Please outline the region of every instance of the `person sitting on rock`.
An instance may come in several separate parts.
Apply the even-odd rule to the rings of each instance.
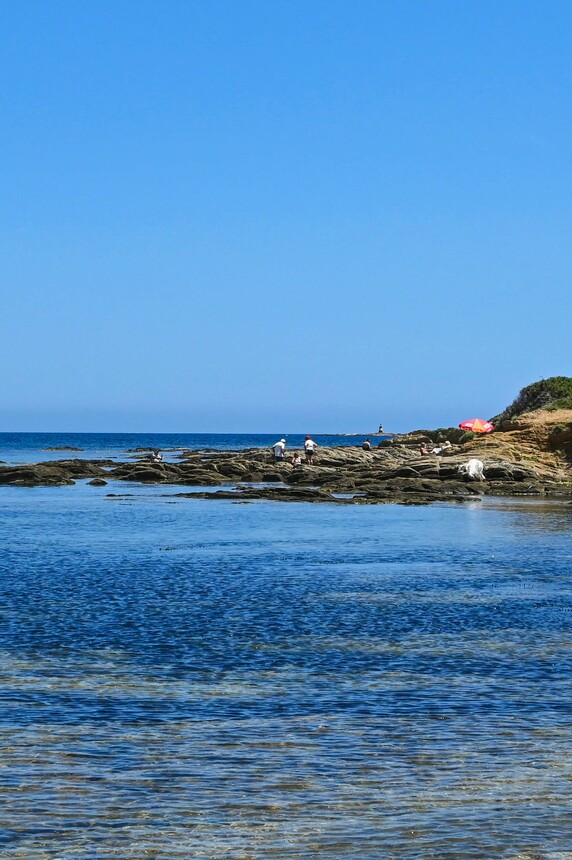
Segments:
[[[272,446],[271,450],[273,451],[275,461],[283,461],[286,444],[285,439],[281,439],[276,443]]]
[[[316,443],[312,440],[311,436],[307,435],[305,439],[304,446],[305,453],[306,463],[310,465],[313,463],[313,459]]]
[[[371,443],[370,439],[366,439],[363,443],[362,445],[362,449],[366,451],[370,451],[371,449]]]
[[[302,460],[301,455],[299,452],[295,452],[292,459],[292,466],[294,467],[301,466],[302,464]]]
[[[429,451],[426,442],[421,442],[419,449],[419,453],[422,455],[429,455]]]
[[[447,440],[440,446],[438,446],[433,449],[432,449],[431,453],[438,455],[442,454],[446,450],[451,447],[451,443]]]

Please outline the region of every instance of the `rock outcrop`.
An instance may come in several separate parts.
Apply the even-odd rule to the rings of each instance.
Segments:
[[[541,452],[534,440],[529,444],[536,447],[538,456],[529,455],[524,437],[506,434],[472,438],[463,444],[452,445],[439,455],[422,455],[419,451],[419,439],[427,435],[427,430],[397,437],[392,445],[364,451],[359,447],[318,448],[313,465],[291,466],[291,451],[286,461],[277,464],[267,450],[257,449],[234,451],[188,451],[181,454],[179,463],[124,463],[109,472],[109,477],[116,480],[185,485],[191,487],[224,487],[216,492],[194,490],[180,494],[189,497],[208,499],[226,498],[238,501],[261,499],[322,502],[327,501],[338,504],[375,504],[385,502],[420,504],[441,500],[461,501],[485,495],[500,495],[572,497],[572,473],[564,453],[549,446],[550,433],[546,433],[546,450]],[[474,481],[460,473],[460,467],[474,457],[484,462],[484,481]]]
[[[572,377],[557,376],[535,382],[522,389],[516,399],[500,414],[490,419],[497,429],[505,429],[503,426],[505,422],[511,422],[525,414],[542,410],[551,411],[572,409]]]
[[[445,449],[441,455],[422,455],[419,451],[419,434],[402,435],[392,446],[365,451],[357,447],[318,448],[313,465],[292,466],[290,459],[277,464],[268,451],[260,449],[233,451],[189,451],[182,454],[178,462],[124,462],[71,460],[0,468],[0,484],[29,486],[70,484],[79,479],[90,478],[93,485],[104,486],[105,481],[171,485],[191,488],[222,487],[219,491],[190,490],[183,494],[201,498],[228,498],[246,501],[263,498],[272,500],[328,502],[339,504],[375,504],[384,502],[422,504],[440,500],[461,501],[485,495],[514,495],[572,497],[572,467],[566,447],[569,443],[569,430],[561,423],[546,425],[534,415],[513,430],[482,437]],[[460,473],[460,467],[473,457],[484,463],[484,481],[473,480]]]
[[[564,415],[557,413],[533,413],[520,417],[507,431],[476,437],[443,450],[441,455],[421,455],[418,441],[428,435],[426,430],[396,437],[392,445],[364,451],[359,447],[318,448],[313,465],[292,466],[290,458],[277,464],[268,450],[254,449],[235,451],[204,450],[183,452],[177,462],[151,462],[145,459],[134,462],[93,461],[77,459],[17,466],[0,466],[0,483],[20,486],[63,485],[87,478],[97,487],[110,481],[171,485],[193,488],[222,487],[218,492],[194,490],[182,494],[199,498],[228,498],[245,501],[260,499],[325,502],[340,504],[376,504],[386,502],[405,504],[423,504],[439,500],[461,501],[485,495],[572,497],[572,466],[569,450],[572,434],[572,413]],[[460,468],[473,457],[484,463],[484,481],[475,481],[460,473]]]
[[[113,461],[95,461],[76,459],[44,462],[34,464],[24,464],[13,466],[0,466],[0,485],[10,485],[31,487],[36,486],[68,485],[74,484],[77,479],[100,477],[106,473],[105,468],[114,465]]]
[[[82,448],[74,446],[69,446],[63,445],[65,446],[54,446],[48,447],[42,450],[49,451],[63,451],[80,452],[84,450]]]
[[[110,481],[190,487],[179,495],[208,499],[224,498],[246,502],[256,499],[322,502],[341,504],[376,504],[386,502],[405,504],[424,504],[436,501],[462,501],[483,496],[537,496],[572,499],[572,409],[564,406],[569,377],[555,377],[524,389],[514,403],[500,415],[495,433],[484,435],[463,432],[457,428],[418,431],[395,436],[369,451],[356,446],[318,448],[312,465],[292,466],[292,450],[284,462],[276,462],[270,451],[256,448],[231,451],[208,449],[180,452],[176,462],[157,462],[142,454],[152,449],[136,449],[141,457],[124,462],[77,459],[15,466],[0,465],[0,485],[41,486],[73,484],[76,480],[89,478],[93,486],[103,486]],[[471,459],[479,461],[475,479],[463,473],[463,468]],[[429,450],[439,446],[439,454],[421,454],[420,442],[427,443]],[[543,401],[551,397],[547,408],[530,410],[524,407]],[[222,489],[204,491],[202,487]]]

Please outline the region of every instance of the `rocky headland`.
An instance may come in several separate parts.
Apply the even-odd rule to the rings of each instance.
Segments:
[[[570,401],[561,396],[562,386],[557,389],[558,397],[550,396],[550,380],[542,381],[541,407],[530,409],[530,403],[537,407],[539,382],[523,390],[507,410],[494,418],[495,432],[487,435],[467,433],[455,428],[416,431],[396,436],[367,451],[358,446],[318,448],[313,465],[293,466],[290,460],[294,451],[288,451],[285,462],[276,463],[270,451],[262,449],[226,451],[208,449],[181,452],[176,462],[153,462],[148,455],[126,462],[72,459],[17,466],[0,466],[0,485],[31,486],[66,485],[87,477],[92,485],[105,487],[109,481],[181,486],[180,496],[209,499],[223,498],[246,502],[258,499],[356,504],[376,504],[390,502],[402,504],[426,504],[438,501],[460,502],[485,496],[541,497],[572,500],[572,382],[570,378]],[[473,480],[459,469],[474,457],[484,464],[484,480]],[[445,442],[452,443],[438,454],[420,452],[421,443],[426,441],[429,451]]]

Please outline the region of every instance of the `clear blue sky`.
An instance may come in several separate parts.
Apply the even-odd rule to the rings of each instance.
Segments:
[[[507,405],[524,385],[550,375],[572,375],[570,325],[572,306],[572,3],[517,0],[406,0],[287,0],[96,0],[1,0],[0,165],[1,177],[0,430],[369,432],[381,421],[390,430],[453,424],[472,416],[488,417]]]

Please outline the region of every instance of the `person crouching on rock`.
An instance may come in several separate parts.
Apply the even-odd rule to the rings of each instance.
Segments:
[[[371,449],[371,443],[369,439],[366,439],[361,446],[363,450],[368,451],[372,450]]]
[[[281,439],[276,443],[272,446],[271,450],[273,451],[275,461],[283,461],[286,444],[285,439]]]
[[[292,465],[293,467],[297,467],[302,465],[302,460],[301,456],[299,452],[294,453],[294,454],[292,458]]]
[[[305,438],[304,446],[306,462],[307,464],[312,465],[316,444],[308,434]]]

